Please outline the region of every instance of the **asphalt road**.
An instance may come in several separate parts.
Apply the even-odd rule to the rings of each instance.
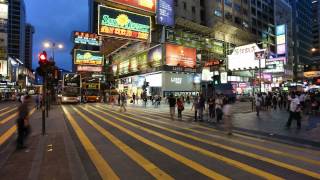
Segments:
[[[76,147],[76,151],[87,175],[88,179],[198,179],[295,179],[299,180],[314,179],[320,179],[320,152],[313,149],[304,148],[236,134],[229,136],[225,132],[208,127],[204,124],[190,122],[191,111],[186,110],[182,121],[170,120],[167,109],[145,109],[138,107],[128,107],[126,112],[120,112],[118,106],[113,107],[103,104],[83,104],[81,105],[63,105],[58,110],[63,111],[65,121],[72,140]],[[9,130],[15,127],[14,117],[18,103],[0,104],[0,149],[15,132]],[[58,163],[51,166],[59,166]]]
[[[107,177],[126,179],[211,179],[320,179],[320,152],[247,137],[238,135],[228,136],[223,132],[212,129],[196,123],[189,122],[187,116],[184,121],[169,120],[168,113],[163,110],[153,109],[146,110],[139,108],[130,107],[127,112],[120,112],[118,107],[114,107],[98,104],[88,104],[84,105],[62,105],[73,139],[78,143],[78,151],[83,154],[82,159],[87,171],[96,172],[92,178]],[[191,111],[185,113],[191,115]]]

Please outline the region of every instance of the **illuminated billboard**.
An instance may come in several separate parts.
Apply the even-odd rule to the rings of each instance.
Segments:
[[[75,31],[74,34],[74,43],[78,44],[82,44],[86,45],[86,44],[94,46],[101,46],[102,42],[102,41],[101,37],[94,33],[82,32]]]
[[[138,14],[126,11],[108,7],[99,5],[98,10],[98,34],[104,36],[118,37],[122,38],[142,41],[146,41],[150,40],[151,30],[151,17]]]
[[[277,53],[278,55],[282,55],[286,54],[287,49],[286,40],[287,42],[286,29],[286,25],[278,25],[276,28],[276,39],[277,49]]]
[[[196,49],[177,45],[170,44],[166,44],[166,65],[171,66],[187,67],[191,68],[195,68],[196,66]]]
[[[102,66],[88,66],[78,65],[77,67],[77,71],[80,72],[102,72]]]
[[[262,49],[261,49],[254,43],[255,44],[250,44],[242,46],[236,47],[231,55],[228,55],[228,69],[233,70],[242,70],[259,68],[259,60],[261,63],[261,68],[264,68],[265,66],[265,60],[264,58],[258,59],[256,57],[256,52],[260,52],[264,50]]]
[[[146,11],[155,13],[156,7],[156,0],[108,0],[114,2],[127,6],[139,9]]]
[[[174,11],[173,0],[158,0],[157,12],[156,14],[157,24],[159,24],[167,26],[174,26],[175,23],[174,18],[175,20]]]
[[[5,4],[0,3],[0,19],[8,19],[8,6],[9,5]]]
[[[81,65],[87,65],[102,66],[104,63],[104,58],[103,54],[102,54],[98,51],[92,51],[77,49],[75,49],[74,52],[74,64]]]

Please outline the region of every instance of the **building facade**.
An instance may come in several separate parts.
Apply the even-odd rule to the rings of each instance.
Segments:
[[[320,23],[320,7],[319,0],[313,0],[312,3],[312,9],[313,19],[312,17],[313,22],[312,26],[313,42],[312,53],[312,57],[313,61],[319,61],[320,59]]]
[[[25,36],[25,64],[24,62],[25,67],[31,70],[32,70],[32,62],[33,56],[32,58],[33,46],[33,35],[35,32],[34,27],[30,24],[26,24],[26,26],[25,31],[26,29]]]
[[[19,59],[23,64],[25,61],[25,31],[26,17],[25,4],[23,0],[9,0],[8,23],[8,56]]]
[[[291,7],[292,7],[293,32],[294,50],[293,48],[294,62],[294,73],[296,77],[296,79],[301,79],[303,76],[303,65],[311,62],[311,50],[313,45],[312,36],[312,29],[310,26],[312,23],[312,0],[304,0],[302,1],[290,0]]]

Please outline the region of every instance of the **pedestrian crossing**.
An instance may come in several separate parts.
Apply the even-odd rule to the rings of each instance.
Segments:
[[[16,122],[15,120],[18,118],[18,111],[17,113],[18,108],[15,106],[11,106],[7,107],[0,109],[0,146],[7,142],[16,132],[17,131]],[[30,110],[29,115],[30,116],[37,110],[34,108]]]
[[[129,177],[133,179],[174,179],[277,179],[320,179],[320,162],[319,151],[287,145],[240,135],[228,136],[218,130],[195,123],[188,122],[188,116],[181,121],[170,121],[168,112],[154,109],[146,109],[129,107],[127,112],[119,112],[119,108],[100,104],[87,104],[85,105],[63,105],[62,108],[66,116],[66,120],[70,125],[70,130],[74,131],[78,140],[102,179],[125,179]],[[129,163],[131,167],[120,168],[118,162],[124,166]],[[192,116],[192,112],[186,112],[187,115]],[[105,143],[100,142],[103,138]]]

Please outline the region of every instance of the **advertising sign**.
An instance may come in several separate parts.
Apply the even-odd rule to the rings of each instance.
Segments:
[[[156,0],[108,0],[110,1],[125,5],[125,6],[129,6],[132,7],[146,11],[155,13],[156,7]]]
[[[225,84],[228,83],[228,79],[227,72],[221,72],[220,75],[220,80],[221,84]]]
[[[212,81],[213,79],[212,78],[214,74],[212,73],[214,72],[210,72],[210,68],[205,67],[204,69],[203,67],[202,74],[202,79],[201,77],[202,81]]]
[[[151,17],[138,14],[126,11],[108,7],[99,5],[98,8],[98,33],[99,35],[115,37],[119,37],[123,38],[144,41],[148,41],[150,38],[151,32],[150,34],[151,26]]]
[[[154,48],[149,50],[148,53],[148,63],[150,67],[159,67],[161,65],[162,55],[162,47],[160,46],[158,46]]]
[[[81,65],[89,65],[102,66],[104,63],[104,58],[103,54],[102,54],[98,51],[92,51],[76,49],[74,51],[74,64]]]
[[[8,66],[7,68],[8,65],[6,60],[0,60],[0,74],[5,77],[6,75],[7,77],[8,71]]]
[[[75,31],[74,34],[74,43],[78,44],[82,44],[86,45],[86,44],[94,46],[101,46],[102,42],[102,41],[101,37],[94,33],[82,32]]]
[[[0,19],[8,19],[8,6],[9,5],[5,4],[0,3]]]
[[[320,77],[320,71],[307,71],[309,72],[304,72],[304,77],[309,78]]]
[[[102,70],[102,66],[86,66],[78,65],[77,67],[77,71],[80,72],[101,72]]]
[[[157,20],[157,24],[160,24],[166,26],[174,26],[175,22],[174,21],[174,17],[175,19],[174,13],[173,0],[158,0],[157,12],[156,16]]]
[[[264,68],[265,66],[265,58],[260,59],[256,59],[256,52],[259,52],[264,51],[258,47],[256,43],[252,44],[236,47],[231,55],[228,55],[228,69],[233,70],[239,70],[252,69],[259,68],[259,61],[261,61],[261,68]]]
[[[194,48],[190,48],[177,45],[170,44],[166,44],[166,64],[169,66],[177,66],[195,68],[196,66],[196,49]]]
[[[286,54],[286,38],[287,40],[286,33],[286,25],[278,25],[276,28],[276,38],[277,50],[277,54],[280,55]]]

